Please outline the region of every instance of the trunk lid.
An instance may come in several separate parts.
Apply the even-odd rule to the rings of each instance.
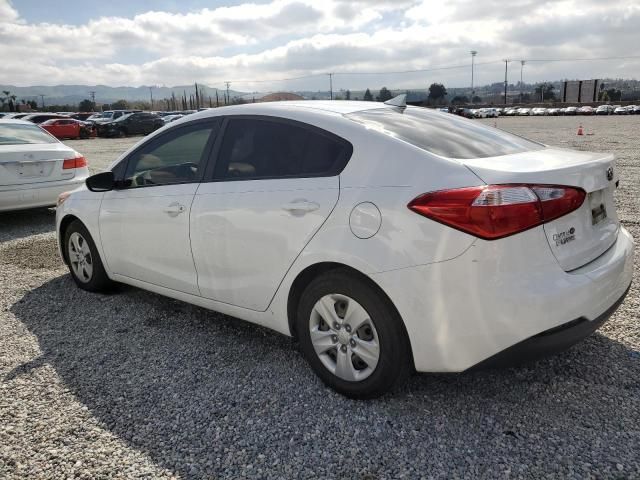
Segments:
[[[477,159],[460,160],[487,184],[499,184],[516,183],[562,185],[582,188],[587,194],[582,206],[571,213],[545,224],[544,229],[550,248],[564,271],[571,271],[590,262],[602,254],[616,241],[619,225],[619,221],[615,207],[614,194],[618,177],[613,154],[594,153],[552,148],[540,150],[502,156]]]
[[[0,187],[67,180],[74,177],[75,169],[63,170],[63,161],[76,155],[75,151],[61,143],[44,144],[0,145]]]

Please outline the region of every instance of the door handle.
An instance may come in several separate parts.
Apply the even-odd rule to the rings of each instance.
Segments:
[[[291,213],[295,215],[302,215],[316,210],[320,208],[320,205],[317,203],[305,200],[295,200],[291,202],[283,205],[282,209]]]
[[[174,202],[164,209],[164,213],[168,214],[168,215],[173,217],[177,216],[182,213],[186,210],[185,206],[176,202]]]

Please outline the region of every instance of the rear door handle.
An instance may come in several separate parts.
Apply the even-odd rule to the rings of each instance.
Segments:
[[[168,214],[169,216],[173,217],[177,216],[185,211],[186,211],[186,207],[183,205],[176,202],[174,202],[164,209],[164,213]]]
[[[282,209],[291,213],[295,215],[302,215],[319,209],[320,205],[314,202],[302,199],[303,200],[295,200],[282,206]]]

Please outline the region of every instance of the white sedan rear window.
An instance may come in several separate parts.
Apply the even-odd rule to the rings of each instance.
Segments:
[[[45,144],[56,143],[57,140],[45,132],[39,127],[35,125],[11,124],[0,124],[0,145],[38,144]]]
[[[461,159],[481,158],[504,155],[542,149],[543,145],[537,143],[492,127],[461,118],[452,114],[433,111],[429,109],[416,107],[408,107],[403,111],[398,109],[384,108],[363,111],[347,114],[347,118],[405,141],[434,154],[448,158]]]

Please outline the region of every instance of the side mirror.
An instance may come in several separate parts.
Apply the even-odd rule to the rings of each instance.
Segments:
[[[115,186],[115,180],[113,172],[109,171],[96,174],[87,178],[85,182],[88,189],[93,192],[104,192],[113,190]]]

